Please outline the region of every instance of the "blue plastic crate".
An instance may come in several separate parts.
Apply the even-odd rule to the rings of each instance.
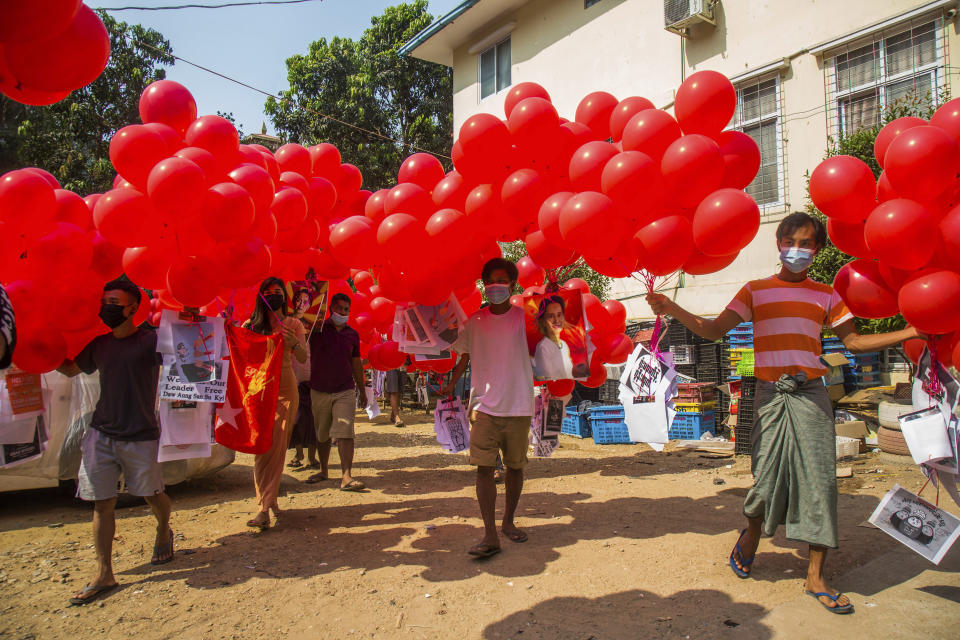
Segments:
[[[598,444],[631,444],[627,425],[620,419],[615,418],[611,419],[606,418],[594,419],[592,416],[590,421],[594,442]]]
[[[588,438],[592,436],[592,432],[591,427],[586,415],[576,413],[575,410],[572,414],[568,408],[566,417],[563,418],[562,423],[561,433],[579,438]]]
[[[712,414],[708,416],[699,415],[697,416],[685,416],[677,415],[674,419],[668,431],[668,437],[672,440],[699,440],[703,433],[710,431],[714,431],[716,423],[714,416]]]
[[[603,419],[612,418],[623,420],[625,416],[623,405],[616,405],[594,406],[589,408],[589,417],[591,420],[603,418]]]

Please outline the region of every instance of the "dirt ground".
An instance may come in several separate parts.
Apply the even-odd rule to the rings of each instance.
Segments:
[[[261,533],[244,526],[254,509],[251,456],[240,455],[234,464],[213,477],[170,487],[177,550],[175,562],[155,568],[150,563],[154,522],[145,504],[119,510],[114,562],[121,588],[105,599],[82,608],[68,607],[66,602],[94,573],[90,506],[51,490],[0,495],[0,637],[7,638],[362,638],[522,638],[563,639],[780,637],[761,620],[770,610],[801,595],[807,550],[778,536],[761,544],[752,580],[737,580],[727,566],[727,557],[742,523],[741,504],[751,480],[747,457],[713,459],[671,446],[659,455],[643,445],[597,445],[565,436],[553,459],[531,459],[517,521],[531,536],[523,545],[503,539],[503,553],[487,561],[472,561],[464,551],[480,537],[480,520],[474,496],[474,474],[464,455],[442,454],[422,411],[405,429],[358,419],[358,476],[369,485],[366,493],[340,492],[335,482],[303,484],[310,471],[287,471],[283,480],[279,526]],[[828,576],[835,579],[899,546],[891,537],[863,523],[894,482],[916,491],[924,479],[908,458],[869,453],[854,461],[854,477],[840,481],[840,549],[828,558]],[[809,616],[830,616],[810,600]],[[945,611],[957,612],[957,603],[943,600]],[[854,596],[856,607],[871,605]]]

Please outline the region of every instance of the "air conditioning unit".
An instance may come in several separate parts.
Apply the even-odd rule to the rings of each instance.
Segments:
[[[682,35],[688,35],[689,29],[692,25],[703,22],[714,24],[714,0],[664,0],[664,14],[666,30]]]

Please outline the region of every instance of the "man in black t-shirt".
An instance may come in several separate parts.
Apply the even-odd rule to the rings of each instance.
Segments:
[[[173,560],[173,533],[169,526],[171,506],[163,485],[161,466],[157,459],[160,431],[155,408],[160,360],[156,350],[157,337],[154,331],[135,327],[133,319],[141,299],[141,292],[132,282],[119,279],[105,284],[99,317],[112,331],[94,339],[79,353],[74,361],[65,361],[58,371],[68,376],[99,371],[101,392],[89,428],[83,436],[81,466],[78,478],[78,497],[94,503],[94,529],[98,566],[98,576],[70,601],[75,605],[85,604],[118,586],[112,568],[112,545],[115,529],[114,511],[121,472],[128,492],[145,498],[158,521],[152,564],[160,564]]]

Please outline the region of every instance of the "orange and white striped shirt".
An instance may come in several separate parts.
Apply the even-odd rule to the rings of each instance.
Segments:
[[[751,281],[742,288],[727,307],[746,321],[753,321],[755,365],[755,377],[775,383],[783,374],[793,375],[803,370],[809,380],[821,377],[828,371],[820,359],[822,327],[827,324],[833,329],[854,317],[838,294],[831,286],[807,279],[798,283],[785,282],[775,275],[764,279]]]

